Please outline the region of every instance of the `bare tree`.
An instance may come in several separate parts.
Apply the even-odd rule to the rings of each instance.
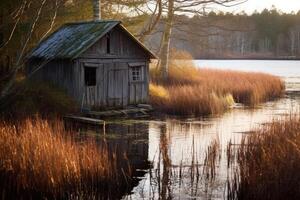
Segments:
[[[243,3],[248,0],[166,0],[161,4],[164,5],[163,9],[163,13],[166,13],[166,17],[164,20],[165,24],[161,42],[161,46],[159,51],[160,59],[159,66],[160,64],[161,74],[163,78],[168,78],[168,67],[169,63],[170,49],[171,35],[174,23],[174,19],[177,14],[186,14],[191,15],[196,14],[200,16],[206,14],[205,10],[217,6],[230,7],[238,5]]]
[[[40,6],[32,23],[29,31],[27,35],[24,43],[20,49],[20,52],[19,52],[15,62],[13,71],[12,76],[4,87],[1,92],[0,99],[2,99],[8,94],[14,83],[18,72],[21,68],[23,64],[22,62],[24,58],[24,54],[26,53],[27,47],[31,38],[32,38],[33,33],[35,30],[40,19],[41,14],[46,2],[46,0],[42,0],[40,4]],[[22,16],[20,15],[17,20],[11,34],[13,34],[16,26],[18,25],[19,21],[19,20]],[[24,3],[25,7],[26,6],[32,2],[27,2],[27,0],[25,0]],[[11,35],[5,44],[8,44],[12,37],[12,35]],[[21,7],[22,8],[23,4]]]
[[[26,60],[26,55],[35,44],[43,39],[53,31],[58,17],[58,10],[65,11],[69,6],[82,5],[88,5],[85,0],[19,0],[20,6],[12,12],[9,20],[7,17],[8,24],[13,24],[9,35],[0,47],[0,52],[5,54],[5,48],[11,43],[13,43],[13,48],[19,50],[12,54],[17,55],[13,60],[12,72],[9,78],[2,87],[0,93],[0,102],[12,91],[17,75],[23,67]],[[93,2],[94,8],[98,8],[98,13],[97,18],[100,19],[101,13],[101,9],[105,16],[112,14],[116,14],[123,11],[124,8],[130,8],[140,4],[144,4],[145,0],[135,0],[131,1],[125,0],[101,0],[102,9],[100,6],[100,0],[89,0]],[[17,44],[16,38],[12,38],[16,35],[16,30],[25,24],[30,24],[27,34],[25,31],[25,37]],[[36,67],[36,69],[40,69],[51,60],[46,60]],[[42,33],[41,24],[45,26],[48,22],[49,26],[46,31]],[[91,12],[87,19],[90,19],[94,16]],[[75,19],[76,19],[76,16],[70,16]],[[55,5],[50,7],[53,9],[49,8],[49,5]],[[52,17],[48,20],[49,15]],[[63,15],[65,13],[59,13]],[[32,71],[36,72],[37,70]],[[22,35],[24,35],[23,31]]]
[[[162,0],[156,0],[155,7],[155,8],[153,11],[146,3],[147,9],[151,11],[150,19],[146,22],[146,24],[142,29],[139,35],[138,36],[140,41],[143,42],[144,42],[147,36],[151,35],[154,30],[159,22],[161,18],[163,10]],[[151,3],[151,1],[147,2],[150,3]],[[141,9],[136,8],[139,10]],[[149,14],[147,13],[146,13],[147,15]]]

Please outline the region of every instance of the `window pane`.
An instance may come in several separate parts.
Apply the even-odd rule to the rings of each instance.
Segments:
[[[142,67],[140,66],[136,66],[138,67],[131,67],[131,71],[132,81],[140,81],[142,80],[141,73]]]
[[[83,68],[85,69],[85,85],[88,86],[96,86],[96,69],[98,68],[94,67],[87,67]]]

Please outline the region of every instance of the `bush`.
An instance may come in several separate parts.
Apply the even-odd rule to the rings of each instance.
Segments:
[[[42,82],[20,81],[17,85],[12,93],[6,98],[5,102],[0,106],[2,113],[5,117],[22,118],[35,115],[36,114],[49,117],[50,116],[62,115],[68,113],[77,111],[77,106],[75,101],[71,97],[67,95],[65,91],[50,84]]]

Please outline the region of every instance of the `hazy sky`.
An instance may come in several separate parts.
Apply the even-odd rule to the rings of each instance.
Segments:
[[[247,13],[251,13],[255,10],[261,11],[262,10],[265,8],[271,8],[273,4],[274,5],[279,9],[285,12],[289,12],[293,11],[298,12],[300,9],[300,0],[248,0],[248,2],[238,6],[230,8],[221,8],[221,10],[239,12],[243,10],[247,12]]]

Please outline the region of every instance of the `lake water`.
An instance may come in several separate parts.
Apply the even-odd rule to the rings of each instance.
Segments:
[[[123,199],[225,199],[227,194],[226,190],[228,178],[232,169],[227,167],[227,144],[230,142],[234,145],[239,143],[244,136],[252,133],[250,131],[277,118],[290,114],[291,111],[298,111],[300,104],[300,61],[259,61],[237,60],[200,60],[195,61],[199,67],[261,72],[269,73],[283,78],[288,84],[286,95],[282,98],[272,102],[268,102],[260,105],[254,109],[249,109],[242,107],[236,107],[222,115],[203,118],[181,119],[175,119],[171,118],[163,120],[159,120],[153,119],[149,120],[127,121],[120,124],[108,126],[106,130],[106,138],[118,146],[121,152],[126,152],[132,163],[137,166],[139,172],[137,176],[138,180],[130,189],[128,194],[123,195]],[[218,149],[217,153],[213,151],[212,144],[213,141],[218,141]],[[214,162],[210,162],[207,155],[214,156]],[[147,166],[147,161],[151,162],[151,167]],[[216,171],[209,171],[214,168]],[[212,169],[210,165],[215,165]]]

